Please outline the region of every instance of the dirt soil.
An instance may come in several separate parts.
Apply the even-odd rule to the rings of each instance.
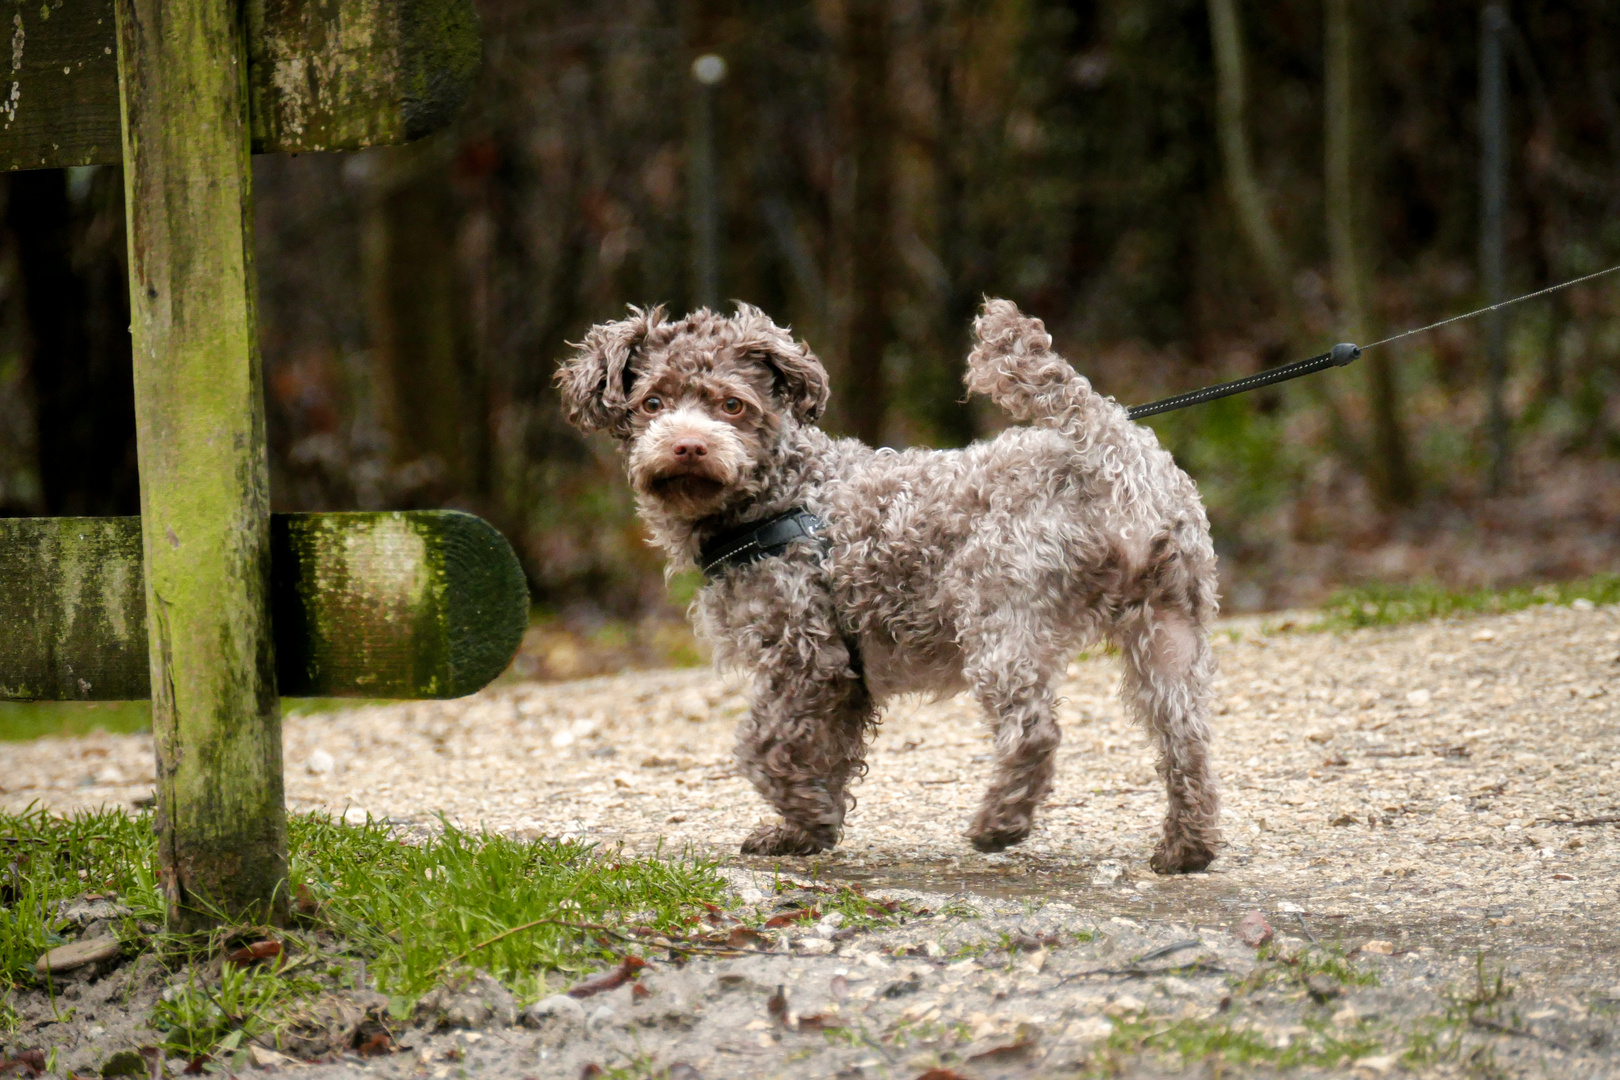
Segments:
[[[1620,666],[1620,609],[1580,605],[1334,636],[1287,629],[1285,618],[1221,624],[1217,769],[1224,782],[1226,848],[1208,873],[1161,879],[1146,867],[1163,806],[1150,750],[1117,703],[1113,657],[1081,658],[1066,674],[1058,786],[1028,843],[1001,855],[979,855],[961,837],[989,767],[989,739],[966,698],[890,708],[840,850],[814,859],[761,860],[735,854],[764,809],[729,761],[730,728],[747,703],[743,690],[701,670],[633,674],[554,686],[512,685],[456,702],[403,704],[292,718],[285,724],[289,805],[386,818],[408,833],[448,820],[524,836],[575,836],[641,851],[685,847],[722,856],[742,903],[781,906],[774,878],[853,882],[911,905],[905,925],[866,934],[807,924],[783,933],[775,954],[651,967],[641,997],[628,988],[528,1015],[533,1025],[403,1033],[404,1053],[297,1067],[312,1080],[342,1075],[579,1077],[587,1064],[688,1077],[829,1076],[1047,1076],[1094,1068],[1147,1076],[1198,1070],[1197,1058],[1128,1048],[1218,1037],[1241,1076],[1292,1046],[1328,1074],[1620,1076],[1620,733],[1611,683]],[[150,738],[104,735],[0,747],[0,804],[68,809],[147,797],[152,775]],[[117,1047],[100,1012],[119,1008],[112,999],[51,1030],[32,1013],[9,1050],[57,1040],[63,1068],[88,1069]],[[1359,986],[1311,961],[1262,960],[1235,935],[1247,912],[1263,912],[1282,954],[1298,954],[1314,937],[1378,982]]]

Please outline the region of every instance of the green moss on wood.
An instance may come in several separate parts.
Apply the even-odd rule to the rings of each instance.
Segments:
[[[250,108],[253,152],[306,152],[403,143],[446,126],[470,93],[482,53],[472,0],[247,0]],[[116,162],[122,159],[113,0],[0,0],[6,30],[20,62],[0,96],[0,171]]]
[[[473,693],[501,673],[514,655],[526,623],[528,596],[525,580],[508,543],[491,525],[472,515],[451,511],[281,515],[274,518],[276,618],[282,692],[288,696],[348,696],[445,699]]]
[[[478,517],[451,511],[271,516],[272,615],[279,693],[289,697],[449,698],[474,693],[506,669],[527,625],[528,592],[518,561],[502,535]],[[149,696],[140,518],[0,519],[0,579],[21,587],[0,591],[0,700],[129,700]]]
[[[406,139],[415,140],[449,125],[470,93],[481,63],[481,44],[476,10],[464,0],[402,0],[398,7],[401,26],[401,100]]]
[[[172,924],[183,929],[225,920],[277,920],[288,911],[281,729],[269,611],[270,570],[268,476],[252,253],[252,202],[245,34],[236,0],[116,0],[137,440],[142,506],[142,539],[157,770],[159,856]]]
[[[137,518],[0,519],[0,635],[0,700],[129,700],[149,697],[148,657],[139,522]]]

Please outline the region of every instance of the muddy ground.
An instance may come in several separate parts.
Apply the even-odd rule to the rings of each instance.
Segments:
[[[304,1076],[580,1076],[585,1066],[708,1076],[916,1076],[944,1068],[966,1077],[1207,1072],[1206,1051],[1223,1053],[1228,1076],[1267,1070],[1280,1057],[1291,1071],[1589,1077],[1620,1075],[1620,823],[1620,748],[1612,677],[1620,668],[1620,610],[1546,607],[1512,615],[1328,636],[1249,621],[1222,624],[1218,768],[1225,785],[1226,850],[1207,874],[1159,879],[1145,866],[1162,806],[1148,749],[1114,699],[1115,661],[1104,655],[1076,661],[1065,679],[1058,789],[1030,842],[1003,855],[978,855],[961,836],[988,766],[988,741],[968,700],[902,704],[888,712],[841,849],[818,859],[750,860],[734,854],[762,808],[728,761],[729,731],[746,695],[704,671],[644,673],[555,686],[509,685],[460,702],[400,705],[289,719],[286,737],[290,804],[388,818],[404,831],[432,828],[436,815],[521,835],[577,836],[645,851],[659,842],[722,854],[743,902],[780,906],[772,874],[853,883],[910,905],[905,924],[870,933],[799,924],[767,955],[653,966],[639,998],[629,988],[529,1015],[534,1028],[489,1020],[479,1031],[400,1030],[401,1053],[297,1067]],[[40,800],[59,809],[142,798],[150,789],[150,739],[100,736],[0,748],[0,800],[12,808]],[[40,1027],[37,1007],[9,1048],[55,1043],[61,1068],[91,1069],[117,1046],[146,994],[121,971],[89,985],[75,1020]],[[1277,932],[1267,961],[1233,935],[1247,912],[1260,911]],[[1346,968],[1305,949],[1311,938],[1348,956]]]

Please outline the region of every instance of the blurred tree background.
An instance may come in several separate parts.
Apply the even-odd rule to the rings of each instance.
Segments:
[[[479,91],[452,130],[407,148],[256,160],[259,310],[270,423],[273,503],[281,510],[458,506],[487,516],[514,540],[541,606],[585,620],[667,613],[667,588],[635,522],[613,446],[563,424],[550,378],[569,341],[633,303],[687,308],[709,295],[757,302],[808,340],[834,374],[833,429],[887,445],[959,446],[1004,422],[960,391],[968,323],[982,294],[1005,295],[1046,319],[1064,352],[1105,392],[1139,402],[1469,309],[1479,303],[1479,4],[1448,0],[481,0],[486,57]],[[1500,585],[1612,569],[1620,541],[1620,284],[1599,281],[1514,310],[1509,337],[1513,467],[1505,494],[1488,494],[1485,361],[1477,321],[1371,353],[1356,367],[1152,421],[1205,492],[1220,549],[1229,611],[1313,603],[1335,584],[1371,578]],[[0,514],[136,513],[121,178],[113,167],[0,178]],[[1508,288],[1526,290],[1620,262],[1620,8],[1595,0],[1508,5]],[[707,53],[725,61],[719,82],[696,81],[692,62]]]

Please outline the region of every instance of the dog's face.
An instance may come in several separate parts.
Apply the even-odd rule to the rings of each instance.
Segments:
[[[825,407],[828,391],[825,371],[810,351],[756,308],[743,304],[728,318],[703,310],[676,321],[666,320],[662,309],[633,310],[630,319],[594,326],[557,376],[570,422],[584,431],[607,430],[627,444],[628,475],[636,494],[677,518],[693,522],[716,513],[742,495],[776,445],[784,423],[814,423]]]

